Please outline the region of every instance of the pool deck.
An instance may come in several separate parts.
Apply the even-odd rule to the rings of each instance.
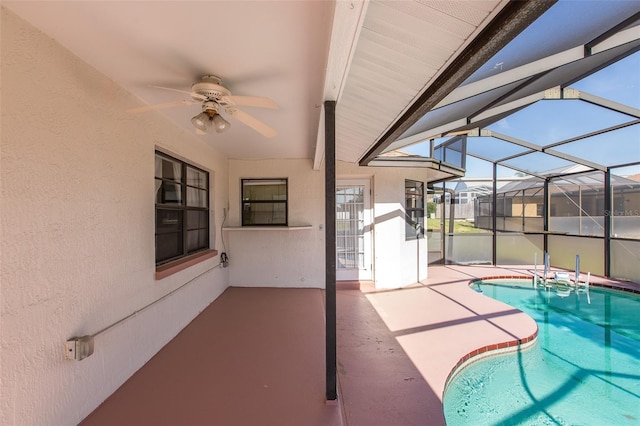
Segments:
[[[305,425],[332,426],[443,425],[442,396],[448,378],[453,369],[471,356],[500,347],[511,347],[535,338],[537,327],[533,320],[517,310],[473,291],[468,286],[469,281],[480,277],[532,276],[532,267],[450,266],[429,266],[429,279],[403,289],[377,290],[369,283],[341,286],[337,294],[338,404],[326,404],[325,397],[324,291],[317,289],[250,288],[229,288],[107,400],[83,421],[82,425]],[[614,285],[613,281],[592,277],[591,284]],[[618,283],[634,289],[640,291],[640,285]]]

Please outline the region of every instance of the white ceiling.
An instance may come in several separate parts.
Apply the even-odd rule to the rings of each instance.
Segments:
[[[233,94],[270,97],[280,106],[278,110],[241,108],[280,132],[274,139],[267,139],[230,117],[231,128],[227,133],[200,135],[233,159],[308,158],[323,154],[317,148],[321,104],[330,97],[324,82],[341,81],[336,118],[337,158],[355,163],[505,4],[504,0],[451,1],[447,0],[338,1],[326,0],[295,1],[261,0],[257,1],[3,1],[3,5],[53,38],[79,57],[140,99],[138,106],[190,99],[188,95],[149,87],[158,85],[187,91],[204,74],[216,74]],[[162,115],[187,131],[195,132],[189,120],[200,111],[199,104],[147,112]],[[342,66],[331,67],[330,50],[332,58],[342,57]],[[352,26],[350,36],[340,32],[346,22]]]

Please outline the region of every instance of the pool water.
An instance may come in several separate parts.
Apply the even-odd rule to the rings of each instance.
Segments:
[[[472,285],[477,291],[522,310],[534,318],[538,325],[538,340],[532,347],[512,353],[493,356],[471,364],[459,372],[450,383],[444,395],[444,408],[447,425],[592,425],[597,426],[640,425],[640,296],[628,293],[591,287],[589,294],[572,292],[567,297],[561,297],[552,289],[534,288],[530,280],[509,280],[511,281],[480,282]]]

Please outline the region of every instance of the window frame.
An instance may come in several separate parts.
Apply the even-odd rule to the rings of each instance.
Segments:
[[[211,192],[210,172],[181,159],[172,156],[156,149],[154,157],[154,165],[157,158],[165,159],[180,165],[180,182],[162,176],[158,177],[154,169],[154,182],[160,181],[161,185],[156,190],[154,203],[155,223],[155,263],[157,270],[184,261],[189,261],[211,251],[211,220],[210,216],[211,198]],[[159,229],[158,219],[160,211],[170,211],[179,212],[181,223],[179,227],[182,237],[180,254],[158,260],[158,236],[164,234]],[[180,201],[171,203],[158,203],[158,191],[162,192],[159,197],[163,197],[162,186],[166,182],[180,187]],[[205,206],[189,205],[188,196],[189,188],[205,192]],[[204,244],[189,250],[189,231],[195,230],[205,234]],[[189,168],[204,175],[204,187],[189,184],[187,176]],[[203,212],[198,221],[198,226],[194,229],[189,221],[189,212]],[[203,218],[205,223],[200,223]]]
[[[405,179],[404,190],[405,225],[405,241],[418,239],[420,237],[424,238],[425,228],[425,182],[409,179]],[[419,189],[420,193],[418,195],[421,200],[421,207],[409,207],[407,204],[408,194],[407,190],[410,184],[414,184],[414,188]],[[421,227],[419,235],[415,233],[415,227],[418,223]],[[415,216],[418,222],[413,222],[414,215],[411,213],[419,213]],[[414,232],[408,232],[411,227]]]
[[[284,177],[276,177],[272,178],[241,178],[240,187],[240,200],[241,226],[246,227],[284,227],[288,226],[289,195],[289,189],[288,178]],[[245,215],[245,203],[258,204],[284,204],[284,223],[262,222],[249,222],[248,218]],[[255,182],[258,183],[265,183],[271,181],[280,181],[284,184],[285,188],[284,200],[277,200],[245,199],[245,183]],[[274,217],[272,211],[272,219]]]

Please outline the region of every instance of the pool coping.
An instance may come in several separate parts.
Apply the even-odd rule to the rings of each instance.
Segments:
[[[510,340],[484,346],[470,352],[459,359],[450,372],[445,382],[443,394],[443,398],[451,381],[465,368],[474,363],[486,358],[507,353],[515,352],[529,348],[535,344],[538,334],[538,327],[536,322],[536,328],[535,332],[528,336],[523,338]],[[502,275],[498,276],[490,276],[472,279],[468,283],[468,287],[474,283],[480,281],[504,279],[533,279],[533,276],[515,275]]]

